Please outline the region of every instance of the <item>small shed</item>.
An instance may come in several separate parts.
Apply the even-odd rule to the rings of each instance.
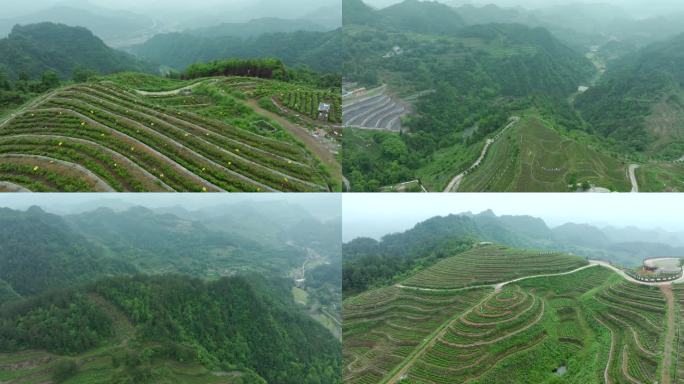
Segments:
[[[327,121],[329,117],[331,108],[331,104],[321,102],[320,104],[319,102],[318,113],[318,119],[321,120]]]

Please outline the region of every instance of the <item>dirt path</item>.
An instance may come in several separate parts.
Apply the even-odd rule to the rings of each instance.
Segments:
[[[447,186],[444,191],[446,193],[453,192],[457,192],[462,181],[465,176],[471,171],[478,167],[482,162],[486,156],[492,144],[496,142],[500,136],[512,126],[519,122],[520,118],[516,116],[513,116],[508,124],[504,127],[502,131],[497,134],[494,138],[487,139],[484,147],[478,159],[465,171],[454,177]]]
[[[594,317],[601,325],[608,329],[611,335],[611,344],[609,352],[608,360],[604,372],[604,380],[605,384],[612,384],[612,380],[610,380],[609,369],[614,356],[614,352],[615,348],[616,340],[613,330],[609,327],[602,321],[596,317]]]
[[[30,190],[18,184],[6,181],[0,181],[0,192],[31,192]]]
[[[524,280],[536,278],[559,276],[571,274],[598,265],[591,260],[588,265],[583,266],[570,271],[558,273],[527,276],[499,283],[474,286],[459,288],[446,288],[442,289],[438,288],[425,288],[406,286],[400,284],[396,284],[397,287],[424,291],[449,291],[449,292],[475,289],[482,288],[494,288],[497,293],[506,285]]]
[[[135,90],[136,93],[143,96],[172,96],[180,94],[184,90],[191,90],[199,86],[208,82],[214,82],[219,80],[213,79],[199,81],[190,85],[172,90],[166,91],[155,91],[157,92],[139,90]]]
[[[636,164],[630,164],[628,170],[629,176],[632,187],[631,192],[634,193],[638,193],[639,189],[637,180],[635,172],[640,166]]]
[[[673,346],[675,338],[676,327],[675,306],[675,300],[671,285],[662,285],[660,288],[666,299],[667,303],[667,331],[665,339],[661,384],[671,384],[671,377],[670,373],[672,364]]]
[[[424,353],[435,345],[437,341],[443,337],[449,329],[452,324],[464,317],[486,302],[496,294],[493,292],[484,297],[481,301],[474,305],[465,312],[446,322],[432,334],[424,339],[423,344],[413,351],[402,364],[401,368],[388,379],[381,382],[381,384],[394,384],[400,382],[406,375],[408,371],[413,365]]]
[[[320,160],[327,166],[335,180],[341,180],[342,176],[341,167],[333,153],[309,133],[307,129],[296,125],[279,115],[270,111],[266,110],[259,106],[256,100],[249,99],[245,102],[259,114],[277,122],[288,131],[305,144],[307,148],[313,152],[319,160]]]

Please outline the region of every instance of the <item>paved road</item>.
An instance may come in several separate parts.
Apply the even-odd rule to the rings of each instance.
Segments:
[[[637,180],[635,172],[640,166],[636,164],[630,164],[628,172],[629,172],[629,176],[632,186],[631,192],[634,193],[638,193],[639,189]]]
[[[519,122],[520,118],[517,116],[512,116],[510,121],[496,136],[492,138],[487,140],[479,158],[465,171],[458,175],[453,178],[447,186],[444,191],[446,193],[453,192],[457,192],[461,182],[468,172],[478,167],[487,155],[488,151],[492,144],[496,142],[500,136],[512,126]]]

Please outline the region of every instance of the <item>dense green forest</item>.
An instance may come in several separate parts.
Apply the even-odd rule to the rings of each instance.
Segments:
[[[119,210],[101,208],[83,213],[59,216],[35,207],[22,211],[3,208],[0,212],[0,335],[0,354],[30,350],[47,352],[43,360],[38,359],[34,375],[49,375],[55,383],[72,378],[78,383],[97,372],[103,383],[139,383],[184,382],[193,376],[199,382],[240,384],[287,383],[340,383],[340,341],[313,315],[320,310],[295,305],[289,271],[299,269],[307,256],[306,246],[324,254],[318,267],[305,269],[310,300],[328,311],[339,313],[341,297],[339,242],[340,224],[334,220],[322,223],[295,205],[278,202],[262,205],[244,204],[234,210],[227,207],[212,207],[211,214],[172,208],[156,210],[141,207]],[[260,220],[270,211],[270,223],[259,225],[244,219],[244,230],[236,230],[244,216]],[[220,219],[230,212],[236,213],[230,221]],[[331,243],[338,244],[336,252]]]
[[[88,30],[84,28],[51,23],[40,23],[22,26],[15,26],[9,36],[0,40],[0,66],[8,75],[10,79],[29,78],[38,78],[49,70],[54,71],[62,79],[71,79],[78,70],[92,70],[104,74],[126,71],[155,72],[154,67],[139,60],[128,54],[110,48]]]
[[[345,294],[354,294],[372,287],[383,286],[401,279],[444,258],[469,249],[475,242],[486,241],[518,248],[554,250],[582,255],[590,255],[595,259],[603,259],[626,266],[639,265],[644,257],[654,254],[676,257],[684,251],[684,247],[671,245],[669,241],[658,240],[646,231],[635,230],[630,239],[612,236],[608,230],[589,225],[566,224],[551,229],[542,219],[529,216],[496,216],[491,210],[477,214],[463,214],[432,218],[417,224],[405,232],[385,235],[380,241],[369,238],[358,238],[343,244],[343,289]]]
[[[589,60],[566,46],[544,28],[532,28],[518,24],[494,24],[463,26],[457,22],[432,18],[432,29],[423,29],[425,13],[443,13],[436,4],[409,1],[378,11],[369,8],[359,1],[345,1],[343,10],[352,14],[349,19],[357,22],[344,29],[345,50],[343,63],[345,77],[366,87],[387,84],[404,98],[427,90],[413,105],[413,113],[403,121],[408,132],[399,135],[381,132],[350,132],[344,140],[343,170],[355,191],[375,191],[380,187],[419,178],[442,157],[441,152],[461,157],[450,161],[466,163],[475,159],[484,138],[503,127],[511,116],[518,111],[534,108],[550,112],[568,129],[581,127],[583,123],[567,104],[566,97],[576,91],[578,85],[595,74],[596,70]],[[402,19],[401,28],[377,21],[388,17]],[[382,56],[396,46],[402,48],[402,53],[389,57]],[[449,31],[436,29],[440,22],[455,28]],[[419,13],[414,9],[424,7]]]
[[[616,146],[628,151],[645,152],[653,156],[670,160],[680,158],[684,150],[679,131],[684,118],[681,111],[684,106],[683,96],[684,76],[683,64],[684,60],[684,35],[679,35],[666,41],[653,44],[613,61],[601,82],[578,98],[576,104],[584,119],[591,123],[592,131],[608,139]],[[654,105],[659,107],[654,113]]]
[[[11,289],[21,295],[29,295],[39,293],[51,288],[62,288],[86,282],[105,275],[135,273],[137,269],[126,261],[105,256],[97,246],[85,240],[83,236],[71,229],[65,220],[58,216],[46,213],[36,206],[24,212],[4,208],[0,209],[0,279],[9,285]]]
[[[300,31],[304,31],[325,32],[325,27],[308,20],[302,19],[295,20],[270,17],[265,17],[244,22],[222,23],[217,25],[189,30],[186,32],[196,36],[207,37],[218,37],[229,36],[243,38],[249,38],[271,33],[290,33]]]
[[[277,57],[287,65],[293,67],[304,66],[320,72],[341,73],[341,59],[342,29],[328,32],[321,32],[301,31],[286,33],[268,33],[253,37],[244,38],[228,36],[209,37],[197,36],[190,33],[174,33],[157,35],[144,43],[132,48],[133,53],[146,60],[168,66],[177,70],[181,70],[196,62],[204,62],[232,57],[250,58],[262,58]]]
[[[289,282],[283,279],[266,279],[258,275],[224,278],[211,282],[178,275],[154,276],[140,275],[105,279],[81,289],[49,292],[25,301],[6,304],[0,308],[0,352],[13,352],[29,348],[76,356],[106,343],[109,338],[118,336],[113,317],[100,305],[99,297],[116,306],[135,327],[135,339],[127,342],[149,346],[139,351],[128,349],[123,355],[113,349],[109,365],[102,368],[116,371],[123,362],[123,375],[137,383],[155,383],[155,360],[166,357],[184,363],[194,361],[218,371],[255,371],[268,382],[289,383],[339,383],[340,345],[322,326],[296,308],[289,290]]]
[[[137,207],[121,212],[117,212],[105,208],[83,214],[68,216],[67,220],[81,233],[93,242],[105,248],[109,254],[128,261],[144,271],[155,272],[174,272],[200,276],[213,276],[237,270],[246,270],[276,272],[286,270],[300,264],[304,259],[304,252],[300,249],[283,244],[281,239],[253,239],[237,234],[214,230],[196,220],[183,219],[171,214],[160,214],[142,207]]]

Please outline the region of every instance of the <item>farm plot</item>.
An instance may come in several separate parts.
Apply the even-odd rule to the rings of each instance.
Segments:
[[[328,191],[329,187],[314,158],[294,141],[281,140],[193,113],[189,110],[209,100],[197,99],[194,106],[180,105],[181,99],[170,97],[162,103],[141,97],[109,82],[64,87],[0,127],[0,154],[8,158],[36,159],[37,170],[32,173],[21,167],[3,167],[0,179],[31,190],[202,191]],[[81,180],[80,186],[70,182],[57,183],[56,179],[69,177]],[[52,167],[40,167],[37,158],[51,162]]]
[[[509,357],[538,347],[549,336],[540,323],[546,312],[544,300],[517,287],[509,287],[490,296],[482,303],[469,311],[450,324],[446,331],[439,336],[436,341],[407,372],[408,379],[421,383],[458,383],[475,380],[486,373],[495,365]]]
[[[551,252],[529,251],[512,249],[502,246],[491,245],[478,247],[468,251],[445,259],[407,279],[402,284],[409,287],[437,289],[455,289],[464,287],[491,284],[527,276],[565,272],[581,267],[587,264],[586,260],[580,257]]]
[[[481,165],[466,175],[460,185],[459,191],[468,192],[496,191],[515,192],[535,191],[540,192],[561,192],[571,190],[570,183],[581,183],[586,181],[592,185],[618,191],[629,191],[631,186],[626,174],[625,164],[582,143],[572,140],[561,135],[536,116],[527,116],[522,118],[520,123],[513,127],[491,146],[489,153]]]
[[[595,314],[597,322],[610,330],[611,338],[611,349],[607,364],[607,375],[613,383],[647,383],[660,382],[659,364],[662,358],[662,340],[666,331],[665,318],[667,307],[665,299],[658,288],[645,286],[623,282],[604,290],[593,297],[599,305]]]
[[[333,124],[339,124],[342,120],[342,110],[341,89],[318,89],[299,84],[293,84],[271,80],[237,77],[232,77],[222,81],[222,84],[247,96],[257,98],[272,98],[279,104],[308,117],[313,120],[319,120],[319,107],[321,103],[329,104],[330,108],[326,122]]]
[[[344,364],[343,377],[345,383],[355,383],[366,384],[378,382],[403,360],[429,335],[448,319],[472,306],[483,298],[491,290],[483,289],[475,289],[456,293],[419,291],[394,287],[388,287],[365,293],[347,300],[343,303],[343,338],[344,342],[343,353]]]
[[[394,131],[401,131],[401,117],[408,113],[408,107],[403,103],[388,95],[383,93],[383,94],[359,100],[344,106],[342,119],[344,127],[351,127],[365,129],[374,129]]]
[[[672,383],[679,384],[684,384],[684,335],[682,335],[682,330],[684,326],[684,285],[678,284],[673,285],[673,291],[675,296],[675,300],[678,307],[677,310],[678,331],[676,339],[675,351],[676,359],[674,363],[675,367],[675,379]]]

